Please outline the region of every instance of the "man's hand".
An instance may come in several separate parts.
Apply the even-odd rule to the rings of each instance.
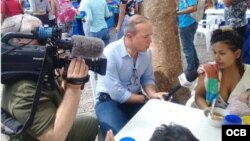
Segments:
[[[112,130],[109,130],[107,133],[105,140],[106,141],[115,141]]]
[[[119,32],[120,28],[120,26],[116,26],[115,31],[118,32]]]
[[[67,77],[69,79],[75,79],[87,77],[88,73],[88,66],[86,65],[84,60],[79,58],[73,58],[70,63],[69,68],[68,66]],[[68,83],[67,84],[67,88],[80,89],[81,85],[76,85]]]
[[[150,98],[154,98],[164,100],[164,96],[167,96],[167,92],[158,92],[154,94],[153,97]]]

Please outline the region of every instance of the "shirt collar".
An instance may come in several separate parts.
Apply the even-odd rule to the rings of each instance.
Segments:
[[[125,45],[124,41],[125,43],[124,39],[124,35],[120,40],[122,47],[120,49],[121,57],[129,56],[129,55],[126,49]]]

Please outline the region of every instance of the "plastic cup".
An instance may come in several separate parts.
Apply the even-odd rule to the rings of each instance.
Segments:
[[[242,119],[242,124],[245,125],[250,125],[250,116],[243,116]]]
[[[124,137],[119,140],[120,141],[136,141],[134,138],[130,137]]]
[[[224,125],[241,125],[242,124],[242,120],[240,116],[231,114],[230,115],[226,115],[224,118]]]

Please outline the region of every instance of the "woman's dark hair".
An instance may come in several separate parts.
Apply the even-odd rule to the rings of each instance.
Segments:
[[[235,30],[231,29],[233,28],[226,27],[214,30],[211,39],[211,45],[212,45],[217,42],[222,42],[228,45],[230,50],[234,52],[238,50],[238,49],[242,50],[243,45],[244,41],[243,37]],[[242,61],[242,53],[239,58],[236,61],[238,67],[241,73],[243,74],[244,70],[244,67]]]
[[[171,123],[168,125],[162,124],[161,127],[157,127],[152,136],[150,140],[151,141],[199,141],[192,133],[189,129],[183,126],[172,123]]]

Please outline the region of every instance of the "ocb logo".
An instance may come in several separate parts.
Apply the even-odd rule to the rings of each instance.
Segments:
[[[226,135],[229,136],[247,136],[247,134],[246,129],[227,129],[226,131]]]
[[[222,141],[234,140],[235,141],[249,141],[250,135],[250,126],[248,125],[222,125]]]

